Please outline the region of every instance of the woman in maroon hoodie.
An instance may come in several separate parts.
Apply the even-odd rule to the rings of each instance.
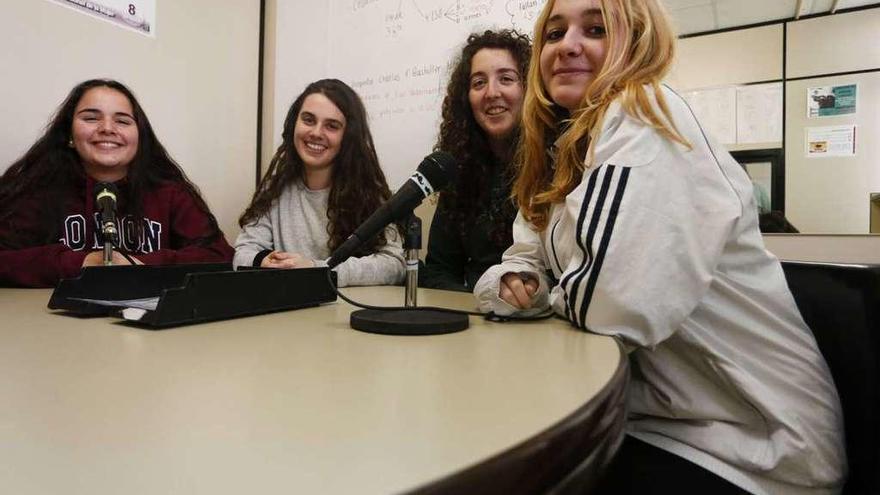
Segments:
[[[96,182],[114,183],[118,190],[116,222],[119,240],[113,264],[162,264],[231,261],[233,251],[224,238],[215,218],[196,188],[158,140],[144,112],[129,89],[113,80],[89,80],[75,87],[62,104],[41,138],[0,177],[0,285],[35,287],[55,286],[59,279],[76,276],[81,267],[102,264],[103,255],[94,190]]]

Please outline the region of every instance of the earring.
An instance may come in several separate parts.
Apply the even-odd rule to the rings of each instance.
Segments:
[[[75,147],[72,138],[70,138],[67,144],[69,148],[73,148]]]

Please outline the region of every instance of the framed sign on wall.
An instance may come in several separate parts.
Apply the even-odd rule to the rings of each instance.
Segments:
[[[47,0],[52,3],[61,5],[101,20],[112,23],[120,27],[138,32],[151,37],[155,37],[156,21],[156,0]]]

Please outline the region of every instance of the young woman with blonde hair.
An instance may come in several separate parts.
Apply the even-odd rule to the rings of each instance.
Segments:
[[[549,0],[538,20],[524,106],[519,171],[513,190],[521,210],[513,229],[514,244],[478,282],[475,289],[482,310],[505,314],[529,314],[551,308],[578,328],[617,338],[627,351],[632,369],[627,436],[597,493],[668,493],[684,489],[704,493],[830,494],[840,492],[846,472],[841,407],[829,370],[797,309],[777,259],[763,248],[751,184],[743,169],[703,129],[683,99],[661,83],[674,57],[674,35],[659,0]]]

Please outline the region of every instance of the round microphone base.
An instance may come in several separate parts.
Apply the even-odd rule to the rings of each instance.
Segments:
[[[360,310],[352,312],[350,318],[350,326],[354,329],[365,332],[389,335],[433,335],[453,333],[467,329],[469,325],[468,316],[463,314],[413,308],[406,310]]]

